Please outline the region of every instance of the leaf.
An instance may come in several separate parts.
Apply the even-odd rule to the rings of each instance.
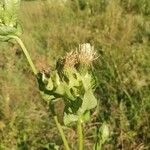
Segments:
[[[8,36],[9,35],[13,35],[20,36],[22,32],[22,29],[19,23],[18,22],[18,13],[20,6],[20,0],[4,0],[4,2],[2,3],[0,3],[0,40],[2,41],[6,41],[10,39]]]
[[[18,23],[16,27],[16,28],[8,26],[0,25],[0,41],[7,41],[11,39],[9,36],[9,35],[13,35],[20,36],[22,33],[22,29],[20,25]]]
[[[4,42],[9,40],[10,38],[6,36],[1,36],[0,34],[0,41]]]
[[[16,29],[17,29],[15,33],[15,35],[20,36],[22,33],[22,26],[18,23],[17,22]]]
[[[49,78],[48,81],[48,83],[46,87],[47,90],[51,91],[53,88],[54,87],[53,82],[51,78]]]
[[[68,125],[74,122],[78,121],[78,115],[73,114],[69,114],[65,113],[64,116],[64,124],[67,125]],[[82,122],[86,122],[90,120],[90,113],[91,112],[87,111],[83,114],[82,114],[81,118],[82,116]]]
[[[82,99],[78,97],[79,98],[75,98],[77,99],[73,101],[65,101],[65,107],[64,112],[68,113],[66,114],[70,113],[75,114],[76,113],[77,114],[80,107],[81,107],[82,103]]]
[[[58,85],[55,91],[55,93],[57,93],[61,95],[64,95],[65,91],[63,83],[60,83],[59,86]]]
[[[68,68],[70,69],[65,69],[65,74],[69,81],[69,87],[71,88],[75,86],[78,87],[76,86],[80,86],[81,79],[80,75],[77,71],[76,69]]]
[[[85,76],[82,76],[82,81],[85,91],[90,90],[88,89],[92,88],[92,83],[91,85],[92,78],[90,74],[86,73]]]
[[[3,36],[1,35],[6,36],[10,34],[15,34],[17,30],[16,28],[8,26],[1,25],[0,28],[0,35]]]
[[[52,71],[51,78],[52,80],[55,88],[57,88],[61,83],[60,78],[57,72],[58,71],[54,71],[53,73]]]
[[[64,124],[67,125],[71,124],[72,122],[76,122],[78,120],[78,116],[73,114],[66,114],[65,112],[64,117]]]
[[[87,91],[86,91],[83,98],[83,102],[81,108],[81,112],[83,113],[88,110],[95,108],[97,104],[97,100],[94,95],[92,90],[91,89]]]
[[[64,88],[65,94],[63,94],[67,97],[65,98],[69,98],[69,99],[74,101],[75,99],[76,101],[76,96],[73,95],[70,88],[67,84],[64,83]]]
[[[86,111],[82,116],[82,120],[83,122],[87,122],[90,121],[91,118],[90,111]]]
[[[53,95],[50,95],[45,93],[41,91],[42,92],[40,92],[43,99],[44,100],[48,102],[49,102],[55,98]]]
[[[18,17],[18,12],[20,8],[20,0],[4,0],[4,4],[5,12],[4,20],[6,25],[11,25],[9,24],[15,25],[17,21]]]

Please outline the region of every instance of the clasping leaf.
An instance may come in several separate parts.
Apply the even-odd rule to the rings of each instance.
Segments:
[[[10,39],[10,35],[20,36],[22,32],[22,29],[19,23],[18,22],[18,13],[20,6],[20,0],[4,0],[3,3],[1,1],[0,6],[0,40],[2,41],[6,41]]]

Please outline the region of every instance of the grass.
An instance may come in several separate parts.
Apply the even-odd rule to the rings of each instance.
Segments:
[[[150,53],[150,23],[149,19],[150,13],[150,4],[148,0],[139,0],[128,1],[122,0],[118,1],[86,0],[77,0],[69,1],[64,4],[53,2],[50,5],[48,1],[40,1],[23,1],[22,3],[20,16],[24,31],[22,38],[26,44],[37,67],[40,71],[47,70],[53,70],[53,66],[58,58],[70,50],[75,49],[81,43],[85,43],[89,42],[93,44],[99,56],[93,67],[97,78],[98,86],[95,94],[99,100],[99,106],[93,119],[84,128],[85,134],[84,145],[86,149],[92,149],[94,142],[97,138],[97,127],[101,127],[103,122],[108,122],[110,133],[109,138],[103,145],[103,149],[123,149],[127,150],[146,149],[150,148],[150,86],[150,61],[149,57]],[[45,103],[41,99],[34,77],[31,79],[32,73],[18,45],[12,45],[8,46],[4,43],[0,45],[0,99],[0,149],[24,150],[31,149],[36,150],[53,149],[58,145],[59,149],[63,149],[63,144],[58,134],[50,112]],[[71,149],[75,149],[77,136],[74,130],[65,127],[65,131],[70,142]],[[61,104],[57,104],[60,109],[60,120],[62,116]]]

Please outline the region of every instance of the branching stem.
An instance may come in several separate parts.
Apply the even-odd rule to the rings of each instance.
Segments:
[[[9,36],[9,37],[16,40],[22,49],[27,59],[32,70],[35,75],[37,75],[38,72],[37,71],[34,64],[33,63],[31,58],[24,44],[20,38],[16,36],[12,35]]]

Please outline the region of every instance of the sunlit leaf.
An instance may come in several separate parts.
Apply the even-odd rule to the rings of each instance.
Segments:
[[[54,87],[53,82],[51,78],[48,79],[48,85],[47,83],[46,89],[51,91],[53,88]]]
[[[93,90],[89,90],[84,94],[83,101],[82,105],[81,110],[83,113],[87,110],[89,110],[95,108],[97,104],[97,100],[94,95],[92,91]]]
[[[0,6],[0,40],[2,41],[6,41],[10,39],[10,38],[7,36],[12,35],[20,36],[22,32],[22,29],[19,23],[18,22],[18,11],[20,7],[20,0],[4,0],[3,3],[1,1]]]
[[[15,25],[17,21],[18,17],[18,12],[20,8],[20,0],[4,0],[5,15],[5,16],[4,20],[6,25],[10,24]]]
[[[78,120],[78,116],[73,114],[66,114],[65,112],[64,117],[64,123],[65,125],[69,125],[70,123],[75,122]]]
[[[92,88],[91,82],[92,78],[90,74],[89,75],[87,72],[85,76],[82,76],[82,81],[85,91],[90,90],[88,89]]]

